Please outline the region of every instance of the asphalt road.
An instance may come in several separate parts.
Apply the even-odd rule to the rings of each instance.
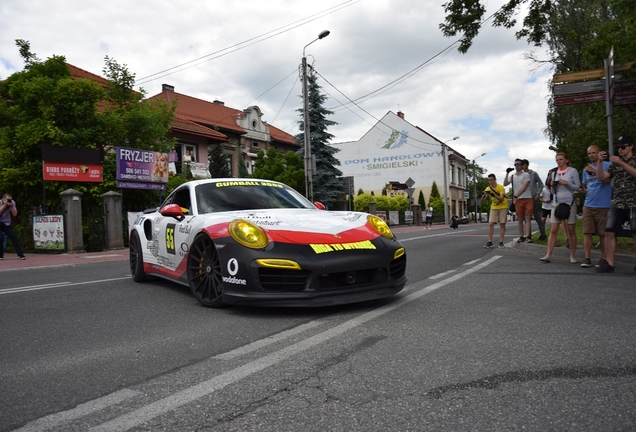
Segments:
[[[543,250],[483,249],[486,225],[462,225],[459,230],[444,229],[398,233],[408,252],[408,287],[393,299],[362,304],[318,309],[202,308],[185,288],[161,280],[137,285],[130,280],[126,261],[76,266],[1,273],[0,306],[0,430],[102,430],[177,431],[190,430],[355,431],[414,430],[455,431],[636,430],[636,279],[627,265],[613,275],[601,275],[557,259],[547,265],[537,260]],[[510,240],[517,230],[510,226]]]

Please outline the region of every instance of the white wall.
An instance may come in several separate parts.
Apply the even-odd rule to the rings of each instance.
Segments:
[[[336,143],[332,146],[341,150],[334,155],[341,163],[340,169],[344,176],[353,176],[355,192],[361,188],[366,191],[374,190],[379,191],[390,181],[397,181],[403,183],[410,177],[415,181],[414,189],[429,188],[435,180],[439,189],[443,193],[443,163],[441,147],[441,143],[425,132],[412,125],[394,113],[389,112],[368,132],[357,142]],[[413,200],[417,200],[416,194]]]

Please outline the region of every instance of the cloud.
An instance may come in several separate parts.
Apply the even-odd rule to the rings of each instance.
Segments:
[[[522,55],[529,47],[514,37],[514,30],[484,28],[467,54],[460,54],[453,48],[444,52],[455,40],[442,37],[439,26],[445,16],[440,2],[425,0],[368,0],[309,2],[298,0],[189,2],[182,0],[127,1],[63,0],[3,0],[0,16],[0,79],[23,68],[14,39],[26,39],[40,59],[60,54],[76,66],[101,75],[106,55],[127,66],[150,95],[160,92],[162,82],[174,85],[177,92],[212,101],[218,99],[235,109],[257,104],[265,112],[264,119],[292,134],[298,133],[301,86],[297,76],[303,50],[325,28],[332,32],[327,38],[314,42],[306,50],[308,60],[329,83],[319,79],[319,83],[330,96],[326,106],[334,107],[375,91],[435,57],[432,61],[400,83],[359,104],[337,108],[331,119],[339,123],[330,130],[337,142],[357,140],[389,111],[403,111],[407,120],[442,140],[461,136],[452,146],[469,159],[487,151],[478,163],[500,177],[514,154],[527,158],[541,168],[551,166],[554,160],[544,136],[548,70],[532,73]],[[489,15],[504,2],[500,0],[489,3]],[[148,79],[143,78],[179,65],[183,66]]]

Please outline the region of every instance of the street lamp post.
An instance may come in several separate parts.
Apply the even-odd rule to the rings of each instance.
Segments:
[[[305,49],[314,42],[327,37],[331,32],[327,30],[324,30],[319,34],[317,38],[308,44],[303,48],[302,67],[302,71],[304,115],[304,162],[306,185],[306,196],[309,201],[313,203],[313,170],[310,135],[309,102],[307,79],[307,62],[305,54]]]
[[[457,136],[453,138],[446,141],[442,142],[442,149],[444,176],[443,175],[444,183],[444,210],[445,222],[448,223],[450,219],[449,215],[448,188],[448,174],[447,163],[448,155],[446,143],[452,141],[459,139],[461,137]]]
[[[478,209],[477,202],[477,198],[476,177],[476,169],[475,160],[480,157],[481,157],[487,154],[486,153],[482,153],[481,155],[473,159],[473,173],[474,193],[474,206],[475,210],[474,215],[475,222],[477,222],[477,215]]]

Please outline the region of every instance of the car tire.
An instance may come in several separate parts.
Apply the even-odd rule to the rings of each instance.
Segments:
[[[131,237],[129,248],[130,264],[132,279],[136,282],[143,282],[147,280],[147,276],[144,270],[143,255],[140,238],[136,231],[133,231]]]
[[[213,241],[206,234],[200,234],[193,242],[189,250],[187,261],[187,276],[190,289],[195,298],[204,306],[217,308],[223,306],[222,299],[222,292],[223,282],[220,258]]]

